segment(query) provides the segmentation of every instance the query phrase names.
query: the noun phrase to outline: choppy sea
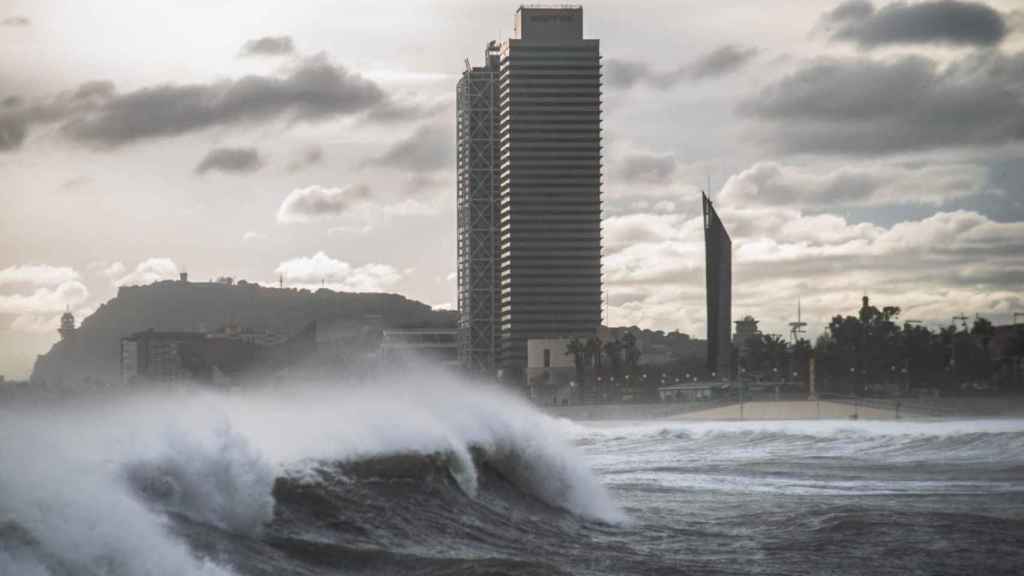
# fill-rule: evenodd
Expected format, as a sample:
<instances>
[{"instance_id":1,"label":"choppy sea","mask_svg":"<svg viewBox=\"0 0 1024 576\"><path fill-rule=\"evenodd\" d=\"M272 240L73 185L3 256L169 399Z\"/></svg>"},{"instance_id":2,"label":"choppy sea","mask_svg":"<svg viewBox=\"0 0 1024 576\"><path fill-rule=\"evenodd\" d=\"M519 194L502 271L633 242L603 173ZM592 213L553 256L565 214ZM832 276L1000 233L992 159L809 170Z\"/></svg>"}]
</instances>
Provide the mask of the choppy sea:
<instances>
[{"instance_id":1,"label":"choppy sea","mask_svg":"<svg viewBox=\"0 0 1024 576\"><path fill-rule=\"evenodd\" d=\"M1024 574L1024 420L897 422L843 421L690 423L663 421L592 423L552 419L501 391L411 375L352 388L327 385L220 393L185 390L112 395L69 401L0 404L0 576L91 575L579 574L584 575L659 574Z\"/></svg>"}]
</instances>

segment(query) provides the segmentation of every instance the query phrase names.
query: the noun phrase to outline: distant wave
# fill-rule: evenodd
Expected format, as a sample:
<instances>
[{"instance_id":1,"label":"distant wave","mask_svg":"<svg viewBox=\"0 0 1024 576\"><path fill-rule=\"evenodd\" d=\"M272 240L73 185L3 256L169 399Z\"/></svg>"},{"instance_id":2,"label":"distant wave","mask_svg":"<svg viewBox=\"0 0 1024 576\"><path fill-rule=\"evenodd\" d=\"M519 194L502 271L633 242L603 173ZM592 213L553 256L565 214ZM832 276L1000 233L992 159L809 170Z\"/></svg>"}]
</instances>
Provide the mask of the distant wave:
<instances>
[{"instance_id":1,"label":"distant wave","mask_svg":"<svg viewBox=\"0 0 1024 576\"><path fill-rule=\"evenodd\" d=\"M1000 462L1024 463L1024 420L992 420L909 422L888 422L824 420L824 421L691 422L614 424L602 427L568 427L568 433L576 437L577 443L584 446L599 440L608 445L622 449L635 449L644 445L685 447L689 450L718 452L724 456L752 456L782 452L786 454L849 455L854 454L864 458L877 457L889 461L903 457L917 460L939 458L947 462L951 460L975 460L990 461L997 455Z\"/></svg>"},{"instance_id":2,"label":"distant wave","mask_svg":"<svg viewBox=\"0 0 1024 576\"><path fill-rule=\"evenodd\" d=\"M803 495L899 495L1022 494L1019 478L1024 477L1024 420L988 420L940 422L855 422L831 421L772 422L640 423L570 428L581 448L599 443L603 455L593 463L611 485L623 489L641 487L645 490L702 490Z\"/></svg>"}]
</instances>

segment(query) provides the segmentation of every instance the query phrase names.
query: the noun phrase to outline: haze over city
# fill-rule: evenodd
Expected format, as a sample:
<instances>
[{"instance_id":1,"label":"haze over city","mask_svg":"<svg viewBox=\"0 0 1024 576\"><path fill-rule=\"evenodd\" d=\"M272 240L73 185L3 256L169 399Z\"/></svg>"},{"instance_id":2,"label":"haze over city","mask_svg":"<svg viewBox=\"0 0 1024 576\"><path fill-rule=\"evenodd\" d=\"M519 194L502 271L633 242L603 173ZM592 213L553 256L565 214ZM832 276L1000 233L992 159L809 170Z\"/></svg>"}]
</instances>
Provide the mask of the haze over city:
<instances>
[{"instance_id":1,"label":"haze over city","mask_svg":"<svg viewBox=\"0 0 1024 576\"><path fill-rule=\"evenodd\" d=\"M185 270L195 279L228 276L266 284L400 293L442 309L455 307L454 90L465 56L479 64L485 41L509 34L511 5L497 2L402 2L402 8L375 2L272 3L30 2L0 3L0 182L0 374L26 378L34 359L56 340L59 315L69 307L79 319L113 296L117 287L175 277ZM763 330L785 334L799 298L812 338L836 312L853 313L865 292L876 302L901 306L904 316L944 326L954 314L981 314L1003 324L1024 307L1024 102L1024 23L1015 2L933 2L924 7L859 1L750 3L723 8L700 2L596 2L588 2L585 34L600 39L603 59L604 287L609 297L604 323L704 334L704 274L699 190L707 187L734 240L733 318L755 313Z\"/></svg>"}]
</instances>

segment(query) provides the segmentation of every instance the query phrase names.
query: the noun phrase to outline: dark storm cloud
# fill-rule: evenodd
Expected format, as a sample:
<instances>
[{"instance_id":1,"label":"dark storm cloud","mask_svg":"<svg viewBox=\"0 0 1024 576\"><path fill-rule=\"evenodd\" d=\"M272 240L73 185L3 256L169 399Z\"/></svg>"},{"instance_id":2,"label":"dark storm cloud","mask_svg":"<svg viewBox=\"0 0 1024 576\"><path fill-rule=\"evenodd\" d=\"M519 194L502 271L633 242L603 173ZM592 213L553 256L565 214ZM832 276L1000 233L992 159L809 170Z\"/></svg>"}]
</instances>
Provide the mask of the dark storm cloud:
<instances>
[{"instance_id":1,"label":"dark storm cloud","mask_svg":"<svg viewBox=\"0 0 1024 576\"><path fill-rule=\"evenodd\" d=\"M275 56L286 55L294 53L295 51L292 39L288 36L268 36L248 41L244 44L240 53L241 56Z\"/></svg>"},{"instance_id":2,"label":"dark storm cloud","mask_svg":"<svg viewBox=\"0 0 1024 576\"><path fill-rule=\"evenodd\" d=\"M454 137L447 124L430 124L419 127L411 136L397 142L381 155L366 161L367 165L387 167L415 173L426 173L450 167L453 159L452 152Z\"/></svg>"},{"instance_id":3,"label":"dark storm cloud","mask_svg":"<svg viewBox=\"0 0 1024 576\"><path fill-rule=\"evenodd\" d=\"M229 148L217 148L210 151L195 168L196 174L204 174L209 171L215 171L239 173L247 173L259 170L263 165L262 159L257 149L253 148Z\"/></svg>"},{"instance_id":4,"label":"dark storm cloud","mask_svg":"<svg viewBox=\"0 0 1024 576\"><path fill-rule=\"evenodd\" d=\"M283 223L298 223L340 216L352 209L367 202L371 197L371 191L366 185L356 185L340 187L325 187L316 185L294 190L286 196L277 213L277 221Z\"/></svg>"},{"instance_id":5,"label":"dark storm cloud","mask_svg":"<svg viewBox=\"0 0 1024 576\"><path fill-rule=\"evenodd\" d=\"M869 1L853 0L844 3L823 17L823 24L830 30L832 39L852 42L866 49L892 44L926 44L930 43L964 45L992 46L1000 43L1007 34L1008 26L1004 16L983 3L942 0L910 3L904 2L890 3L877 10Z\"/></svg>"},{"instance_id":6,"label":"dark storm cloud","mask_svg":"<svg viewBox=\"0 0 1024 576\"><path fill-rule=\"evenodd\" d=\"M118 93L113 82L102 80L86 82L74 90L26 105L19 100L7 98L0 112L0 151L17 150L24 141L31 125L59 122L61 134L76 142L97 148L113 148L149 139L172 137L216 127L234 126L279 120L290 122L317 122L339 117L359 117L372 122L396 122L433 116L438 110L398 104L374 82L332 63L322 54L301 61L283 75L271 76L252 75L208 84L166 84L147 87L127 93Z\"/></svg>"},{"instance_id":7,"label":"dark storm cloud","mask_svg":"<svg viewBox=\"0 0 1024 576\"><path fill-rule=\"evenodd\" d=\"M623 159L617 170L619 176L628 182L643 182L661 184L669 182L676 169L676 160L671 156L660 156L648 154L631 154Z\"/></svg>"},{"instance_id":8,"label":"dark storm cloud","mask_svg":"<svg viewBox=\"0 0 1024 576\"><path fill-rule=\"evenodd\" d=\"M641 62L611 59L604 64L605 82L611 87L627 89L639 84L643 83L662 90L671 88L680 82L687 79L696 81L728 75L740 69L758 54L756 49L731 45L724 45L708 53L689 63L669 71L658 71Z\"/></svg>"},{"instance_id":9,"label":"dark storm cloud","mask_svg":"<svg viewBox=\"0 0 1024 576\"><path fill-rule=\"evenodd\" d=\"M26 27L31 25L31 21L27 17L19 16L15 16L6 18L0 21L0 25L7 27Z\"/></svg>"},{"instance_id":10,"label":"dark storm cloud","mask_svg":"<svg viewBox=\"0 0 1024 576\"><path fill-rule=\"evenodd\" d=\"M0 152L7 152L19 149L27 136L32 125L58 122L87 112L101 105L112 96L114 87L109 81L98 80L84 83L75 90L62 93L48 100L27 104L21 97L13 96L3 99L3 108L0 112Z\"/></svg>"},{"instance_id":11,"label":"dark storm cloud","mask_svg":"<svg viewBox=\"0 0 1024 576\"><path fill-rule=\"evenodd\" d=\"M604 64L603 68L604 80L609 86L617 88L628 88L645 81L652 77L653 73L649 66L641 62L613 59L609 59Z\"/></svg>"},{"instance_id":12,"label":"dark storm cloud","mask_svg":"<svg viewBox=\"0 0 1024 576\"><path fill-rule=\"evenodd\" d=\"M731 45L725 45L703 56L691 64L689 68L689 76L695 79L701 79L722 76L736 71L756 56L756 49L740 47Z\"/></svg>"},{"instance_id":13,"label":"dark storm cloud","mask_svg":"<svg viewBox=\"0 0 1024 576\"><path fill-rule=\"evenodd\" d=\"M15 115L4 115L0 117L0 152L12 151L20 148L27 136L27 125L23 118Z\"/></svg>"},{"instance_id":14,"label":"dark storm cloud","mask_svg":"<svg viewBox=\"0 0 1024 576\"><path fill-rule=\"evenodd\" d=\"M739 112L764 122L771 142L784 150L800 152L831 152L870 154L967 146L999 145L1024 140L1024 53L1007 55L992 51L974 54L943 68L932 60L920 57L906 57L888 62L864 59L848 60L825 59L816 61L762 90L758 96L742 101Z\"/></svg>"},{"instance_id":15,"label":"dark storm cloud","mask_svg":"<svg viewBox=\"0 0 1024 576\"><path fill-rule=\"evenodd\" d=\"M176 136L213 127L239 125L279 119L295 122L314 122L337 117L371 114L376 118L397 118L416 113L398 106L377 84L330 62L321 55L304 61L285 75L276 77L253 75L209 84L159 85L113 96L87 112L75 115L62 125L62 132L75 141L101 148L115 147L146 139Z\"/></svg>"},{"instance_id":16,"label":"dark storm cloud","mask_svg":"<svg viewBox=\"0 0 1024 576\"><path fill-rule=\"evenodd\" d=\"M90 100L94 99L103 100L107 100L114 96L116 89L115 84L108 80L95 80L83 83L77 88L73 94L73 98L80 100Z\"/></svg>"}]
</instances>

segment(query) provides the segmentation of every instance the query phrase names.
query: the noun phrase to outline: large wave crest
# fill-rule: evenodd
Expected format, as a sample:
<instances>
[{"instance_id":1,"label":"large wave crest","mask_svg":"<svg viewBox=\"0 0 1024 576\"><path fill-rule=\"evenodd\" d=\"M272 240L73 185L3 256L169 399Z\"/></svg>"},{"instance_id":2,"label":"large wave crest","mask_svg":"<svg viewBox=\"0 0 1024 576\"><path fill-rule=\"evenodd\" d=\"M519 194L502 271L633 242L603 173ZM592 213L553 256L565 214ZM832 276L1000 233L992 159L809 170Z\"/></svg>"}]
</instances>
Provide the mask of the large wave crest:
<instances>
[{"instance_id":1,"label":"large wave crest","mask_svg":"<svg viewBox=\"0 0 1024 576\"><path fill-rule=\"evenodd\" d=\"M553 509L562 509L585 521L618 522L625 517L565 438L565 425L541 414L521 400L502 391L453 381L450 377L422 369L418 373L349 385L299 385L272 390L201 391L194 389L113 395L46 405L8 405L0 410L0 573L35 574L232 574L231 561L194 550L174 529L177 519L245 538L262 538L266 526L275 521L275 496L288 486L323 483L325 469L337 468L328 478L338 484L358 465L404 455L441 464L433 469L457 486L462 498L475 499L482 485L489 490L499 483Z\"/></svg>"}]
</instances>

